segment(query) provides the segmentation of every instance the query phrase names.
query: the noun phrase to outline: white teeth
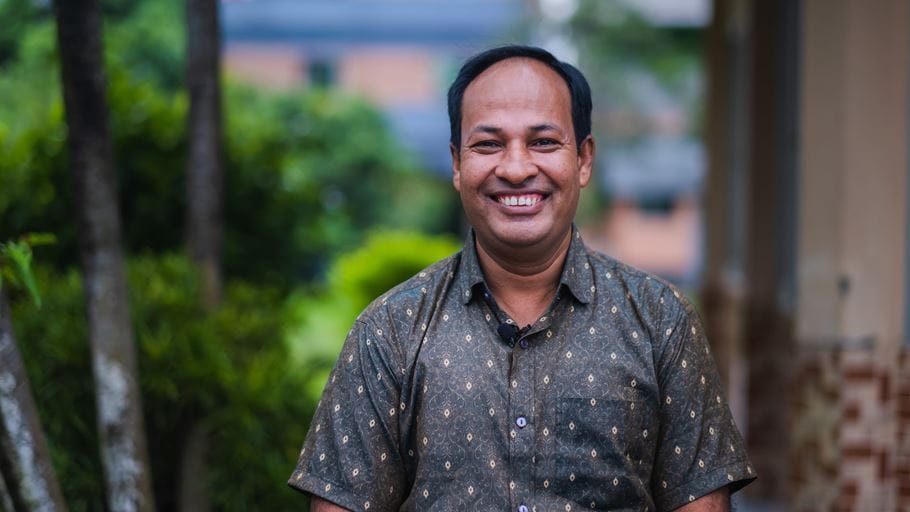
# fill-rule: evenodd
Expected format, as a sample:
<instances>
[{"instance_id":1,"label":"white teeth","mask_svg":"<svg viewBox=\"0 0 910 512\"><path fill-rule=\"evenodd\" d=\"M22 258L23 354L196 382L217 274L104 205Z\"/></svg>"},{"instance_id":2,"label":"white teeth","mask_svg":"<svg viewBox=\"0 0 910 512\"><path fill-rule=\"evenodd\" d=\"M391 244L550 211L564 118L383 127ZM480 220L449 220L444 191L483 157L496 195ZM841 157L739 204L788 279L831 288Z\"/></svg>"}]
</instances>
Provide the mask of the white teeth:
<instances>
[{"instance_id":1,"label":"white teeth","mask_svg":"<svg viewBox=\"0 0 910 512\"><path fill-rule=\"evenodd\" d=\"M502 196L498 199L500 203L507 206L534 206L540 199L540 197L536 195L522 195L520 196Z\"/></svg>"}]
</instances>

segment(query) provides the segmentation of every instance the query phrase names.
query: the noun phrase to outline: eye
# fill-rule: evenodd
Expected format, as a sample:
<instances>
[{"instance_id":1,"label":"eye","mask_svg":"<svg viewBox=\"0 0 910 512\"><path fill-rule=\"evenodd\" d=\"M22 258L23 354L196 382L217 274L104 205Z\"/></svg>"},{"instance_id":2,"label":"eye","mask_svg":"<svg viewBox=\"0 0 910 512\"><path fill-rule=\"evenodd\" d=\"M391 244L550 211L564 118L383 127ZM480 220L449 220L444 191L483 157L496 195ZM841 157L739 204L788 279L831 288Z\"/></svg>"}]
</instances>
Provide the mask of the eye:
<instances>
[{"instance_id":1,"label":"eye","mask_svg":"<svg viewBox=\"0 0 910 512\"><path fill-rule=\"evenodd\" d=\"M491 152L497 150L501 146L499 142L494 140L483 140L475 143L470 146L471 149L477 150L481 152Z\"/></svg>"},{"instance_id":2,"label":"eye","mask_svg":"<svg viewBox=\"0 0 910 512\"><path fill-rule=\"evenodd\" d=\"M550 138L542 138L535 140L532 144L532 146L539 147L545 147L543 148L555 146L560 143L554 139Z\"/></svg>"}]
</instances>

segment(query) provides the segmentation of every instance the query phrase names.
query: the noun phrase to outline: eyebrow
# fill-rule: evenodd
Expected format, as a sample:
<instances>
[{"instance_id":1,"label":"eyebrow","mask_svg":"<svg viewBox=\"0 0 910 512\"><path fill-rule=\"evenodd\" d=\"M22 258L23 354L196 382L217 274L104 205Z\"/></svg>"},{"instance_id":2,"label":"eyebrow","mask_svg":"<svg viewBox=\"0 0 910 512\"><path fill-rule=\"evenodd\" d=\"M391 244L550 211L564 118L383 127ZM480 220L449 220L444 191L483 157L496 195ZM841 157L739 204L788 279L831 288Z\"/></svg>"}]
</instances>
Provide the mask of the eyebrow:
<instances>
[{"instance_id":1,"label":"eyebrow","mask_svg":"<svg viewBox=\"0 0 910 512\"><path fill-rule=\"evenodd\" d=\"M502 129L494 126L486 125L477 125L472 131L472 133L478 133L476 132L485 133L496 134L501 133Z\"/></svg>"},{"instance_id":2,"label":"eyebrow","mask_svg":"<svg viewBox=\"0 0 910 512\"><path fill-rule=\"evenodd\" d=\"M483 133L498 134L502 132L502 128L489 125L477 125L472 131L472 133ZM555 125L548 123L543 123L529 127L530 131L535 133L550 130L559 132L563 131Z\"/></svg>"},{"instance_id":3,"label":"eyebrow","mask_svg":"<svg viewBox=\"0 0 910 512\"><path fill-rule=\"evenodd\" d=\"M535 125L529 128L533 132L538 132L550 130L560 132L563 131L555 125L547 123Z\"/></svg>"}]
</instances>

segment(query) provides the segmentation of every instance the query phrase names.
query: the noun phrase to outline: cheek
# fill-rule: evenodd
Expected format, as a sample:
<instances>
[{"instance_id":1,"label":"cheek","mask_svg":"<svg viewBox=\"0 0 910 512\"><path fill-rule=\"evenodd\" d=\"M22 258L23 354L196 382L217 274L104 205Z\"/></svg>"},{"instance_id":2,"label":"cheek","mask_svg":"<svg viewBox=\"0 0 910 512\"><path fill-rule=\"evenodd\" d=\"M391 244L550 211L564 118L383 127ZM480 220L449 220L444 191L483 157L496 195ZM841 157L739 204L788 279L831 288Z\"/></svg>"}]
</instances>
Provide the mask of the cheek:
<instances>
[{"instance_id":1,"label":"cheek","mask_svg":"<svg viewBox=\"0 0 910 512\"><path fill-rule=\"evenodd\" d=\"M487 171L490 167L476 158L470 159L465 158L462 162L459 174L457 178L459 190L464 194L469 194L478 190L483 184L486 179L494 173Z\"/></svg>"},{"instance_id":2,"label":"cheek","mask_svg":"<svg viewBox=\"0 0 910 512\"><path fill-rule=\"evenodd\" d=\"M541 162L540 167L554 184L565 192L574 189L580 188L581 178L578 168L570 163L568 163L563 159L555 159L551 162Z\"/></svg>"}]
</instances>

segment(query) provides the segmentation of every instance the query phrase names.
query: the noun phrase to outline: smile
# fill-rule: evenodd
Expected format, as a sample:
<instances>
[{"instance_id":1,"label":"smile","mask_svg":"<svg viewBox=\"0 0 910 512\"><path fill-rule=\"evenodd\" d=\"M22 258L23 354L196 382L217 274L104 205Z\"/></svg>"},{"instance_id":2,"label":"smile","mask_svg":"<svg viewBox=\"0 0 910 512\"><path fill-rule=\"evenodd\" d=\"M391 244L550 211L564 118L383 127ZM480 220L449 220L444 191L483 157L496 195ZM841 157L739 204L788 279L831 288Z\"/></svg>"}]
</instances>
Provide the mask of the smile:
<instances>
[{"instance_id":1,"label":"smile","mask_svg":"<svg viewBox=\"0 0 910 512\"><path fill-rule=\"evenodd\" d=\"M534 206L543 199L543 195L534 193L536 194L506 195L497 195L496 200L501 204L505 206Z\"/></svg>"}]
</instances>

